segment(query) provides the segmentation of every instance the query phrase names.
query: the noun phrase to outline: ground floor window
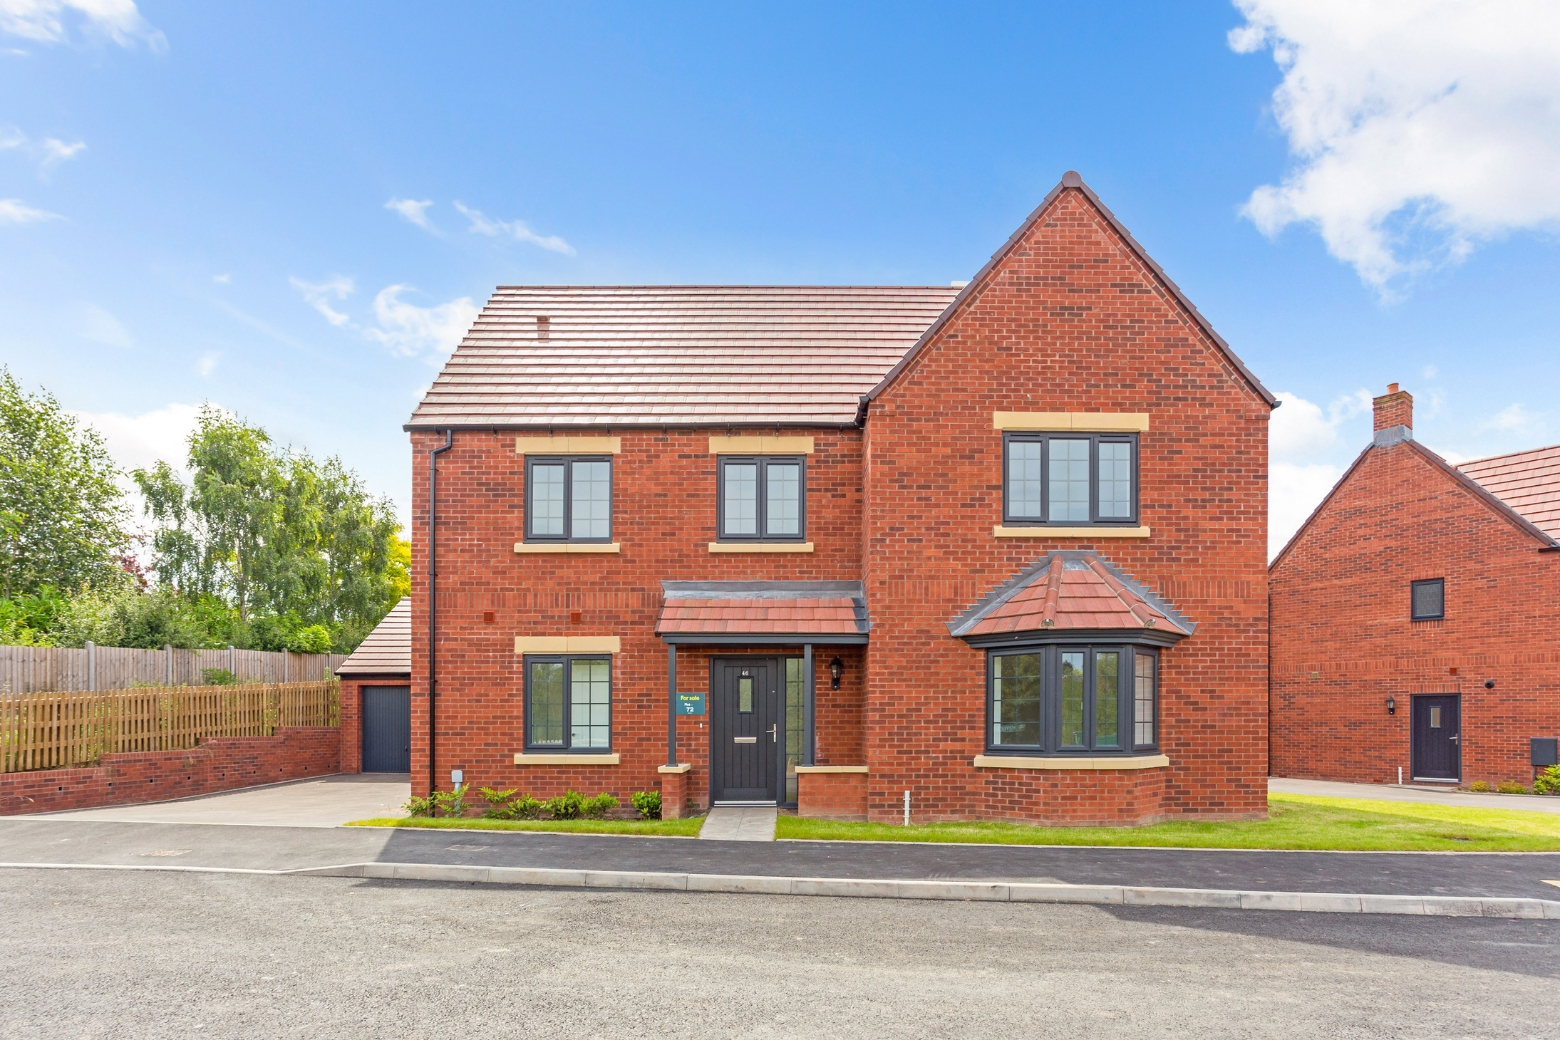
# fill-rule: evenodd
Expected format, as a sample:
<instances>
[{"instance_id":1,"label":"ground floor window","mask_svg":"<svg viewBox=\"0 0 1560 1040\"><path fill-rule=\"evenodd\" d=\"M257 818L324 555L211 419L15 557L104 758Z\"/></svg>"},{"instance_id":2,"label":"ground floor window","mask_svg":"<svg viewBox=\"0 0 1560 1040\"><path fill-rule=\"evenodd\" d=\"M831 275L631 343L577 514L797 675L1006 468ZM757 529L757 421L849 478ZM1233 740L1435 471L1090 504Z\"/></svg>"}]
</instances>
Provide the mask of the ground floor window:
<instances>
[{"instance_id":1,"label":"ground floor window","mask_svg":"<svg viewBox=\"0 0 1560 1040\"><path fill-rule=\"evenodd\" d=\"M989 651L988 658L988 748L995 751L1029 753L1125 753L1153 749L1157 742L1157 653L1149 648L1130 646L1059 645Z\"/></svg>"},{"instance_id":2,"label":"ground floor window","mask_svg":"<svg viewBox=\"0 0 1560 1040\"><path fill-rule=\"evenodd\" d=\"M611 657L558 657L526 656L525 661L525 730L527 747L540 750L609 751L611 744Z\"/></svg>"}]
</instances>

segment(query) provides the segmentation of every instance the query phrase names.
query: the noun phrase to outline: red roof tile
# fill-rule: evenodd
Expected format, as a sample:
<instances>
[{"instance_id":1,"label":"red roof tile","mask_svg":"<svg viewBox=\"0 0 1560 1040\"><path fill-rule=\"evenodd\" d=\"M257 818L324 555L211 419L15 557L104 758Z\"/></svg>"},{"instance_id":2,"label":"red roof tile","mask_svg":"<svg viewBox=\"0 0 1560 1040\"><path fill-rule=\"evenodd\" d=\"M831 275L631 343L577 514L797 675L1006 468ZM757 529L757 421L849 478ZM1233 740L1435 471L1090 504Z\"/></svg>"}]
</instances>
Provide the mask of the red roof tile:
<instances>
[{"instance_id":1,"label":"red roof tile","mask_svg":"<svg viewBox=\"0 0 1560 1040\"><path fill-rule=\"evenodd\" d=\"M952 633L960 638L1034 631L1084 631L1153 629L1179 637L1191 634L1194 627L1167 604L1093 554L1078 551L1054 552L948 625Z\"/></svg>"},{"instance_id":2,"label":"red roof tile","mask_svg":"<svg viewBox=\"0 0 1560 1040\"><path fill-rule=\"evenodd\" d=\"M626 286L570 287L523 286L498 288L414 412L407 428L580 425L846 425L854 422L860 396L874 387L956 297L953 287L878 287Z\"/></svg>"},{"instance_id":3,"label":"red roof tile","mask_svg":"<svg viewBox=\"0 0 1560 1040\"><path fill-rule=\"evenodd\" d=\"M719 635L740 634L865 635L868 629L864 595L858 582L664 582L665 600L655 631L660 636L694 634Z\"/></svg>"},{"instance_id":4,"label":"red roof tile","mask_svg":"<svg viewBox=\"0 0 1560 1040\"><path fill-rule=\"evenodd\" d=\"M1553 538L1560 538L1560 445L1461 463L1457 468L1507 505L1525 519Z\"/></svg>"}]
</instances>

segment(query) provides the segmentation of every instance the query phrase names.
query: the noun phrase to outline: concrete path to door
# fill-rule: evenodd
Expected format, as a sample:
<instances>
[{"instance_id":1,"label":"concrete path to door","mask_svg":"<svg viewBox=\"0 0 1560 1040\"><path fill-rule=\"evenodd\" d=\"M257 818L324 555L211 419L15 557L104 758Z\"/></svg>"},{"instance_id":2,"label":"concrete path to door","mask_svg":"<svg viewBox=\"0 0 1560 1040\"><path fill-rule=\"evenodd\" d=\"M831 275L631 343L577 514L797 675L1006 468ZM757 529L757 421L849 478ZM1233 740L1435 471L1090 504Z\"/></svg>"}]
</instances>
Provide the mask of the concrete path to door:
<instances>
[{"instance_id":1,"label":"concrete path to door","mask_svg":"<svg viewBox=\"0 0 1560 1040\"><path fill-rule=\"evenodd\" d=\"M1269 792L1384 801L1407 802L1490 809L1521 810L1560 814L1560 796L1532 795L1506 795L1495 793L1475 793L1453 787L1441 788L1418 785L1381 785L1346 783L1269 777Z\"/></svg>"},{"instance_id":2,"label":"concrete path to door","mask_svg":"<svg viewBox=\"0 0 1560 1040\"><path fill-rule=\"evenodd\" d=\"M401 806L411 796L408 774L340 774L175 800L32 815L20 818L77 821L105 821L164 824L204 824L279 827L336 827L358 819L406 816Z\"/></svg>"},{"instance_id":3,"label":"concrete path to door","mask_svg":"<svg viewBox=\"0 0 1560 1040\"><path fill-rule=\"evenodd\" d=\"M702 839L733 841L753 841L774 842L778 811L773 807L715 807L710 810L698 837Z\"/></svg>"}]
</instances>

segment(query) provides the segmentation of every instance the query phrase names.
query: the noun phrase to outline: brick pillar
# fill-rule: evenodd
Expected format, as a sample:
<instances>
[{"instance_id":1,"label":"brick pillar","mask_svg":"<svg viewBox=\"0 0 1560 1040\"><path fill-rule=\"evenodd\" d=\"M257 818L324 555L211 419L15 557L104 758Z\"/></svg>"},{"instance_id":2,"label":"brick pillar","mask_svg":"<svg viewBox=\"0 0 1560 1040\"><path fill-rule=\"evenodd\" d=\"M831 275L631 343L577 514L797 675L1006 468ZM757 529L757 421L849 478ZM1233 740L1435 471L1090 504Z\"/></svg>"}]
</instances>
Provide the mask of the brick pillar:
<instances>
[{"instance_id":1,"label":"brick pillar","mask_svg":"<svg viewBox=\"0 0 1560 1040\"><path fill-rule=\"evenodd\" d=\"M658 766L661 781L662 819L680 819L686 815L689 792L689 782L691 767L688 763L675 766Z\"/></svg>"},{"instance_id":2,"label":"brick pillar","mask_svg":"<svg viewBox=\"0 0 1560 1040\"><path fill-rule=\"evenodd\" d=\"M1374 413L1374 430L1379 431L1399 426L1412 429L1412 396L1408 392L1399 390L1398 383L1390 383L1386 395L1373 399Z\"/></svg>"}]
</instances>

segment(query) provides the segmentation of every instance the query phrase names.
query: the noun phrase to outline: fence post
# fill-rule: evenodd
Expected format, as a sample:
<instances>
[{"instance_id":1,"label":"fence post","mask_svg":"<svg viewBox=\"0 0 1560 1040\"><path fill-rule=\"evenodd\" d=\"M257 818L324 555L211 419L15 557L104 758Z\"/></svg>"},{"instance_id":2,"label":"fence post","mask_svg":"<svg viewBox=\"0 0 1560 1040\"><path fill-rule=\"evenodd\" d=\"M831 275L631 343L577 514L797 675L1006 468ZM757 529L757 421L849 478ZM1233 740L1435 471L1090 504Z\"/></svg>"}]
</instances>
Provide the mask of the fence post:
<instances>
[{"instance_id":1,"label":"fence post","mask_svg":"<svg viewBox=\"0 0 1560 1040\"><path fill-rule=\"evenodd\" d=\"M236 655L234 646L230 644L227 647L228 655L229 673L233 676L235 680L238 678L236 666Z\"/></svg>"},{"instance_id":2,"label":"fence post","mask_svg":"<svg viewBox=\"0 0 1560 1040\"><path fill-rule=\"evenodd\" d=\"M173 686L173 674L174 670L173 659L173 649L170 644L165 644L164 649L166 661L166 685L170 687Z\"/></svg>"},{"instance_id":3,"label":"fence post","mask_svg":"<svg viewBox=\"0 0 1560 1040\"><path fill-rule=\"evenodd\" d=\"M87 641L85 645L87 652L87 687L89 691L96 691L95 663L95 644L91 641Z\"/></svg>"}]
</instances>

